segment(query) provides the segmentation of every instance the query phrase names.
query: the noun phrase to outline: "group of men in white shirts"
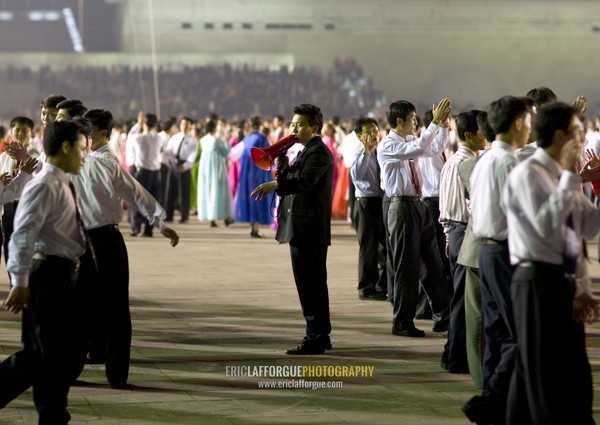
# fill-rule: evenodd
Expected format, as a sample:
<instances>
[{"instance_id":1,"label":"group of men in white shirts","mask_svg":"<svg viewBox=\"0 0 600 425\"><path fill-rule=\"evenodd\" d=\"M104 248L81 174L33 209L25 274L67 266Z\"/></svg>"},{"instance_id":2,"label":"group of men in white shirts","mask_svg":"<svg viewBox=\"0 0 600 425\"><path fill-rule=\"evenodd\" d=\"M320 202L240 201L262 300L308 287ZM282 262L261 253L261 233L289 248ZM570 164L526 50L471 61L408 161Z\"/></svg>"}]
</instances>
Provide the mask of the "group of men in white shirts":
<instances>
[{"instance_id":1,"label":"group of men in white shirts","mask_svg":"<svg viewBox=\"0 0 600 425\"><path fill-rule=\"evenodd\" d=\"M407 337L422 337L426 334L414 325L419 283L426 289L435 324L448 319L448 338L441 365L453 373L471 373L482 394L471 398L461 409L476 424L527 424L592 423L592 388L590 368L585 348L584 323L598 319L598 306L592 295L585 260L585 239L597 237L600 232L600 212L582 191L582 182L600 179L598 157L585 161L583 119L586 99L579 97L573 106L558 102L551 90L541 87L522 97L505 96L491 103L486 111L474 110L463 111L456 116L460 147L441 168L439 192L440 222L444 225L452 274L452 287L448 285L435 237L434 221L424 204L422 158L440 156L447 144L451 106L446 98L433 107L433 119L417 138L416 131L416 108L409 101L392 102L386 114L391 131L374 147L370 133L376 121L360 120L354 133L363 144L352 157L351 169L361 211L376 197L390 206L383 213L392 277L386 293L393 306L392 334ZM358 229L359 244L371 245L371 268L376 267L373 238ZM380 171L382 194L377 191L376 171ZM367 255L360 246L359 267ZM569 382L569 391L563 392L562 381ZM373 300L383 298L371 288ZM427 272L420 273L422 262Z\"/></svg>"}]
</instances>

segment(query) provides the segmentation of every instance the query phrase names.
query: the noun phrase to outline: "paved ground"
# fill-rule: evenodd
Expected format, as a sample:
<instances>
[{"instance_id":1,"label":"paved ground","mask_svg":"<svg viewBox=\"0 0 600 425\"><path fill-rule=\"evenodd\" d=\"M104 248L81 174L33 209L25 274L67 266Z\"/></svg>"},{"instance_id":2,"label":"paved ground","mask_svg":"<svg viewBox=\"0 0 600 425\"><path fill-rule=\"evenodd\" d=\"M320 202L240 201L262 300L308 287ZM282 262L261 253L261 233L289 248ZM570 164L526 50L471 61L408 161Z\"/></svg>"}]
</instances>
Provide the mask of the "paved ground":
<instances>
[{"instance_id":1,"label":"paved ground","mask_svg":"<svg viewBox=\"0 0 600 425\"><path fill-rule=\"evenodd\" d=\"M258 424L363 424L442 425L469 424L459 407L477 391L468 375L452 375L440 368L440 357L446 334L432 334L429 321L416 322L427 334L427 338L411 339L391 335L391 307L388 302L358 301L356 289L357 244L351 227L345 222L335 222L328 263L334 349L326 355L300 358L285 356L284 350L296 344L304 332L304 325L291 273L288 247L276 244L272 229L264 229L265 239L251 239L246 225L240 224L212 229L206 223L193 222L184 225L174 224L182 239L178 247L172 249L161 235L152 239L130 237L125 225L121 226L129 249L131 273L131 303L134 328L130 380L133 390L113 390L106 384L102 366L87 366L82 376L83 383L71 389L69 400L72 424L118 425L167 424L251 425ZM236 367L321 367L312 371L328 372L325 366L372 367L372 375L334 378L287 378L262 377L231 376ZM30 390L0 412L0 424L36 424L37 418ZM19 349L20 317L0 311L0 359ZM596 383L600 375L600 324L588 327L589 353ZM297 386L322 381L342 388L258 388L265 382L270 385ZM595 285L600 290L600 268L596 262L596 247L591 247ZM600 422L600 403L595 403L596 420ZM7 286L3 267L0 277L3 289ZM5 289L0 291L3 300L7 294Z\"/></svg>"}]
</instances>

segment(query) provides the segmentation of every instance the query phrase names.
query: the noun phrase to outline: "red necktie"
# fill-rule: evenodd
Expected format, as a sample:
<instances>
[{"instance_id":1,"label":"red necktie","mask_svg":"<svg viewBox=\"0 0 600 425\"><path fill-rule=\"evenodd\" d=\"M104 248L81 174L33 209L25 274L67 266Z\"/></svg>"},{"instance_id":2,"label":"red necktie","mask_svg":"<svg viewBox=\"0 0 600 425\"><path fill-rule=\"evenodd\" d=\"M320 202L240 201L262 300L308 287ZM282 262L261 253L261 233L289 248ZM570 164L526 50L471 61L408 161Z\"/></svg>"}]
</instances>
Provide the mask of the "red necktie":
<instances>
[{"instance_id":1,"label":"red necktie","mask_svg":"<svg viewBox=\"0 0 600 425\"><path fill-rule=\"evenodd\" d=\"M413 158L409 159L409 166L410 168L413 185L419 197L421 196L421 186L418 177L415 165Z\"/></svg>"}]
</instances>

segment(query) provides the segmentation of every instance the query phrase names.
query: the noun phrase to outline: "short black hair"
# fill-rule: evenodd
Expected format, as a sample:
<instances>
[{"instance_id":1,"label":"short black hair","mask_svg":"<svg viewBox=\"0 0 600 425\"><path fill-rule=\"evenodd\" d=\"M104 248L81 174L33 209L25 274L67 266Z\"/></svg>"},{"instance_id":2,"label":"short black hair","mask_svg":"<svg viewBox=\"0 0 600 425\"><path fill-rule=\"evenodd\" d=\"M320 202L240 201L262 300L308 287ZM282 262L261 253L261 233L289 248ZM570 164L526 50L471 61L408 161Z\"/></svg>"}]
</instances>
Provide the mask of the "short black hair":
<instances>
[{"instance_id":1,"label":"short black hair","mask_svg":"<svg viewBox=\"0 0 600 425\"><path fill-rule=\"evenodd\" d=\"M371 123L375 125L376 126L378 126L377 120L373 118L367 117L359 117L356 121L355 123L354 130L357 134L362 132L362 127L366 125Z\"/></svg>"},{"instance_id":2,"label":"short black hair","mask_svg":"<svg viewBox=\"0 0 600 425\"><path fill-rule=\"evenodd\" d=\"M57 108L57 105L61 102L65 100L67 100L67 99L64 95L51 94L42 100L40 107L53 108Z\"/></svg>"},{"instance_id":3,"label":"short black hair","mask_svg":"<svg viewBox=\"0 0 600 425\"><path fill-rule=\"evenodd\" d=\"M160 124L161 130L167 131L168 130L177 122L177 120L175 116L169 116L169 117L163 120Z\"/></svg>"},{"instance_id":4,"label":"short black hair","mask_svg":"<svg viewBox=\"0 0 600 425\"><path fill-rule=\"evenodd\" d=\"M70 118L73 118L77 116L82 116L86 113L87 109L80 100L74 99L66 99L57 104L56 108L60 110L61 109L65 109L68 113Z\"/></svg>"},{"instance_id":5,"label":"short black hair","mask_svg":"<svg viewBox=\"0 0 600 425\"><path fill-rule=\"evenodd\" d=\"M55 156L59 151L64 141L68 141L72 147L78 139L80 135L85 135L83 127L78 122L71 120L67 120L63 121L57 121L49 124L45 127L43 141L44 151L47 156Z\"/></svg>"},{"instance_id":6,"label":"short black hair","mask_svg":"<svg viewBox=\"0 0 600 425\"><path fill-rule=\"evenodd\" d=\"M528 93L527 91L526 97L530 98L538 108L545 104L552 103L557 101L557 96L552 90L547 87L541 87L531 89Z\"/></svg>"},{"instance_id":7,"label":"short black hair","mask_svg":"<svg viewBox=\"0 0 600 425\"><path fill-rule=\"evenodd\" d=\"M215 120L211 119L210 118L207 122L206 120L205 127L206 133L209 134L213 133L217 127L217 123Z\"/></svg>"},{"instance_id":8,"label":"short black hair","mask_svg":"<svg viewBox=\"0 0 600 425\"><path fill-rule=\"evenodd\" d=\"M562 102L555 102L544 105L539 109L534 121L534 132L538 146L543 148L551 146L555 131L562 130L568 133L571 122L576 113L575 109L572 106Z\"/></svg>"},{"instance_id":9,"label":"short black hair","mask_svg":"<svg viewBox=\"0 0 600 425\"><path fill-rule=\"evenodd\" d=\"M394 129L397 125L397 120L398 118L406 120L407 116L412 112L416 112L416 108L411 102L403 100L397 100L389 105L386 115L389 125Z\"/></svg>"},{"instance_id":10,"label":"short black hair","mask_svg":"<svg viewBox=\"0 0 600 425\"><path fill-rule=\"evenodd\" d=\"M114 120L111 112L107 110L101 109L93 109L86 112L83 117L89 120L91 124L100 130L107 130L107 137L110 137L114 124Z\"/></svg>"},{"instance_id":11,"label":"short black hair","mask_svg":"<svg viewBox=\"0 0 600 425\"><path fill-rule=\"evenodd\" d=\"M429 127L433 119L433 110L431 109L429 109L424 112L422 120L423 120L423 123L422 123L425 128Z\"/></svg>"},{"instance_id":12,"label":"short black hair","mask_svg":"<svg viewBox=\"0 0 600 425\"><path fill-rule=\"evenodd\" d=\"M88 119L81 116L79 116L72 119L77 122L81 125L83 133L86 137L90 137L92 130L92 123Z\"/></svg>"},{"instance_id":13,"label":"short black hair","mask_svg":"<svg viewBox=\"0 0 600 425\"><path fill-rule=\"evenodd\" d=\"M482 134L487 141L493 142L495 139L495 133L491 127L487 118L488 114L486 111L480 111L477 115L477 123L478 129Z\"/></svg>"},{"instance_id":14,"label":"short black hair","mask_svg":"<svg viewBox=\"0 0 600 425\"><path fill-rule=\"evenodd\" d=\"M181 119L180 117L179 123L180 125L183 120L187 121L191 124L195 123L195 120L189 117L182 117Z\"/></svg>"},{"instance_id":15,"label":"short black hair","mask_svg":"<svg viewBox=\"0 0 600 425\"><path fill-rule=\"evenodd\" d=\"M260 116L254 116L250 118L250 124L252 128L257 130L261 127L262 123L262 120Z\"/></svg>"},{"instance_id":16,"label":"short black hair","mask_svg":"<svg viewBox=\"0 0 600 425\"><path fill-rule=\"evenodd\" d=\"M293 113L298 115L302 115L308 117L308 125L312 127L315 126L317 127L317 133L321 132L323 125L323 117L320 107L310 104L301 104L293 107Z\"/></svg>"},{"instance_id":17,"label":"short black hair","mask_svg":"<svg viewBox=\"0 0 600 425\"><path fill-rule=\"evenodd\" d=\"M473 134L477 133L478 129L478 125L477 118L480 111L472 109L463 111L458 114L455 119L457 131L457 135L460 141L465 141L465 133L469 132Z\"/></svg>"},{"instance_id":18,"label":"short black hair","mask_svg":"<svg viewBox=\"0 0 600 425\"><path fill-rule=\"evenodd\" d=\"M23 116L17 116L12 119L9 124L11 129L15 127L17 125L24 125L28 127L33 131L34 127L34 122L30 118Z\"/></svg>"},{"instance_id":19,"label":"short black hair","mask_svg":"<svg viewBox=\"0 0 600 425\"><path fill-rule=\"evenodd\" d=\"M156 114L151 113L148 113L146 114L145 115L145 121L147 126L151 129L157 127L158 123L158 116L157 118Z\"/></svg>"},{"instance_id":20,"label":"short black hair","mask_svg":"<svg viewBox=\"0 0 600 425\"><path fill-rule=\"evenodd\" d=\"M491 103L488 113L488 121L493 130L496 135L499 134L508 132L515 120L521 115L530 111L530 109L526 102L522 99L514 96L505 96Z\"/></svg>"}]
</instances>

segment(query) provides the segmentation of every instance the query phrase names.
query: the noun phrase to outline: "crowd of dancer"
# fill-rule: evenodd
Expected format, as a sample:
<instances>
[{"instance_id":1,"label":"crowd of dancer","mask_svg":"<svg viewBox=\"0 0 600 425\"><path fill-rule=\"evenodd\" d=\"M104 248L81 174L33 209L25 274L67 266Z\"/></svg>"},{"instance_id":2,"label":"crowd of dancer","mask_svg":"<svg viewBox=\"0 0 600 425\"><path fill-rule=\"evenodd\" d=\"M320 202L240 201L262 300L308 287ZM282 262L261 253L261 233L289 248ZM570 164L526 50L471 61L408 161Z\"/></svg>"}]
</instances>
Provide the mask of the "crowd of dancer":
<instances>
[{"instance_id":1,"label":"crowd of dancer","mask_svg":"<svg viewBox=\"0 0 600 425\"><path fill-rule=\"evenodd\" d=\"M140 111L133 122L118 124L109 109L89 109L82 101L51 94L41 102L41 132L37 134L31 117L14 116L0 159L3 246L11 285L5 308L23 314L23 349L0 364L0 408L32 385L41 423L68 423L67 393L86 363L105 363L107 380L113 389L127 388L131 334L128 292L127 252L119 227L126 206L131 236L153 237L155 228L176 247L179 237L169 226L178 212L180 225L196 218L212 227L247 222L251 238L264 238L260 225L274 227L278 242L289 243L294 277L307 326L301 344L285 352L290 355L318 355L332 349L326 263L332 217L349 221L356 231L359 247L357 285L358 299L392 303L391 334L409 339L427 336L414 321L430 318L433 332L448 332L440 363L450 373L469 373L481 393L462 406L466 417L478 424L570 423L593 424L591 373L585 347L584 323L599 319L587 269L585 242L600 234L600 210L591 202L600 191L600 138L592 121L586 119L587 102L584 96L567 105L549 89L541 86L520 97L505 96L490 103L485 110L471 109L452 114L452 103L446 97L419 116L415 105L403 99L389 104L385 121L363 116L343 122L335 115L324 121L320 107L304 103L297 105L290 123L281 114L230 121L211 112L199 120L183 114L161 120L153 113ZM281 152L270 170L256 166L251 149L268 149L290 134L297 143ZM562 382L569 382L568 395L562 389Z\"/></svg>"}]
</instances>

